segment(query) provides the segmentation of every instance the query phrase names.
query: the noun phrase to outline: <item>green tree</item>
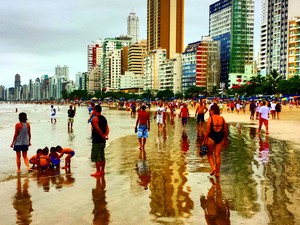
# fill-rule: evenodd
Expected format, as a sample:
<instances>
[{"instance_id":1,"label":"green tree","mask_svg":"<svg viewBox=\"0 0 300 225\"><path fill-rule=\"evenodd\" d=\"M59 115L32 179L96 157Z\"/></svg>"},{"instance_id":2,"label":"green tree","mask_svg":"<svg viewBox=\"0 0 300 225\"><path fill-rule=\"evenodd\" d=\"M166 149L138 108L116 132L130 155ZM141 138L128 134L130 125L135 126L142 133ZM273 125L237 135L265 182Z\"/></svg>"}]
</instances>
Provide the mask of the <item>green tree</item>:
<instances>
[{"instance_id":1,"label":"green tree","mask_svg":"<svg viewBox=\"0 0 300 225\"><path fill-rule=\"evenodd\" d=\"M190 87L185 93L185 97L188 98L196 98L201 94L205 94L206 89L205 87L201 87L193 86L194 87Z\"/></svg>"},{"instance_id":2,"label":"green tree","mask_svg":"<svg viewBox=\"0 0 300 225\"><path fill-rule=\"evenodd\" d=\"M162 99L171 99L174 95L174 94L172 90L166 89L168 90L158 91L156 97Z\"/></svg>"},{"instance_id":3,"label":"green tree","mask_svg":"<svg viewBox=\"0 0 300 225\"><path fill-rule=\"evenodd\" d=\"M278 91L278 84L282 79L283 75L281 75L276 71L278 70L273 69L270 73L270 74L266 76L266 88L267 86L266 92L269 94L276 94Z\"/></svg>"},{"instance_id":4,"label":"green tree","mask_svg":"<svg viewBox=\"0 0 300 225\"><path fill-rule=\"evenodd\" d=\"M293 76L293 77L287 80L280 80L278 84L278 91L283 94L293 94L297 95L300 94L300 78L297 74L297 76Z\"/></svg>"}]
</instances>

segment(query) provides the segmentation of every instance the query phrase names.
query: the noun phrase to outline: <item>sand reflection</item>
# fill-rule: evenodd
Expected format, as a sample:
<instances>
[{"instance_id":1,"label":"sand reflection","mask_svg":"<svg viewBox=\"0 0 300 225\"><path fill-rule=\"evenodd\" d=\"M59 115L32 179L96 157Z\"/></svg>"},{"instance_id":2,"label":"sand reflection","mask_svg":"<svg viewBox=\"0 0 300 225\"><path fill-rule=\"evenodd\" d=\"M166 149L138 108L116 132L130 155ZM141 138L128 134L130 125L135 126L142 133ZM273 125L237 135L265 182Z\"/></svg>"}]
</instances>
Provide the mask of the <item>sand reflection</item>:
<instances>
[{"instance_id":1,"label":"sand reflection","mask_svg":"<svg viewBox=\"0 0 300 225\"><path fill-rule=\"evenodd\" d=\"M101 176L99 177L95 177L96 183L96 185L94 189L92 189L92 199L94 204L94 208L92 212L93 216L94 214L93 223L95 225L104 225L109 224L110 220L110 213L108 209L107 210L106 191L106 185L105 176Z\"/></svg>"},{"instance_id":2,"label":"sand reflection","mask_svg":"<svg viewBox=\"0 0 300 225\"><path fill-rule=\"evenodd\" d=\"M32 221L31 214L33 210L32 205L31 196L28 191L29 185L29 178L25 178L23 181L23 185L22 186L22 181L20 177L16 179L16 193L13 200L13 206L16 211L16 224L29 225Z\"/></svg>"},{"instance_id":3,"label":"sand reflection","mask_svg":"<svg viewBox=\"0 0 300 225\"><path fill-rule=\"evenodd\" d=\"M214 178L210 178L211 185L212 185L208 192L206 198L203 194L200 198L200 204L203 209L205 213L205 219L208 225L218 224L219 225L229 225L230 223L230 215L229 204L228 200L223 200L222 197L222 192L221 188L220 179L218 178L217 177L215 181Z\"/></svg>"}]
</instances>

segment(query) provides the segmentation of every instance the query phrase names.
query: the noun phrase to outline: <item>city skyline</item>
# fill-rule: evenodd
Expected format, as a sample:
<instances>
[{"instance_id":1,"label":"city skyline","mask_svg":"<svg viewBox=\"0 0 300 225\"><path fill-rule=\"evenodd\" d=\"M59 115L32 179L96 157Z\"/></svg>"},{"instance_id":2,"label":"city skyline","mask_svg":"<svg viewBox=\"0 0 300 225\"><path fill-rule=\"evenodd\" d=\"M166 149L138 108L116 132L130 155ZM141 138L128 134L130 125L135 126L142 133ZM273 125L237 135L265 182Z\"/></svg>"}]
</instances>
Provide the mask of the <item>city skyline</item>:
<instances>
[{"instance_id":1,"label":"city skyline","mask_svg":"<svg viewBox=\"0 0 300 225\"><path fill-rule=\"evenodd\" d=\"M87 69L87 47L91 42L98 38L104 39L110 37L116 37L120 35L126 35L127 31L127 17L133 10L139 18L140 24L140 39L146 39L147 23L147 0L135 0L125 1L111 0L109 5L99 1L88 1L78 0L74 3L73 1L61 1L55 0L50 3L43 2L36 0L27 1L26 4L21 4L15 0L4 0L0 2L1 16L1 22L0 27L2 31L0 37L1 50L0 59L0 85L4 85L6 88L13 87L15 74L20 74L21 78L21 84L27 84L30 78L31 80L46 74L53 77L56 65L67 65L70 69L70 79L75 80L75 74L78 72L85 72ZM209 18L209 5L217 1L209 0L203 0L200 2L196 0L185 0L185 40L184 44L185 46L189 43L201 40L201 37L208 35ZM260 24L260 1L256 0L255 41L255 54L257 54L259 41L259 29L257 30Z\"/></svg>"}]
</instances>

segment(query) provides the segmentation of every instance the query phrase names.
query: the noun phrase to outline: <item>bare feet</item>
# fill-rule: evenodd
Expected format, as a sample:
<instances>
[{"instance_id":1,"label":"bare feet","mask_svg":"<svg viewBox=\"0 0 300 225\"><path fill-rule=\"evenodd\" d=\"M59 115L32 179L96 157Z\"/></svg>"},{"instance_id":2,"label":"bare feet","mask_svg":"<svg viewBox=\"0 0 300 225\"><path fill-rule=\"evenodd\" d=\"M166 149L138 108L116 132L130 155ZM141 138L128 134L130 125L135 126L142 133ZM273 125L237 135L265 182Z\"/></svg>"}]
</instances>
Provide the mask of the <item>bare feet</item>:
<instances>
[{"instance_id":1,"label":"bare feet","mask_svg":"<svg viewBox=\"0 0 300 225\"><path fill-rule=\"evenodd\" d=\"M215 176L217 177L220 177L220 174L218 173L217 172Z\"/></svg>"},{"instance_id":2,"label":"bare feet","mask_svg":"<svg viewBox=\"0 0 300 225\"><path fill-rule=\"evenodd\" d=\"M16 171L19 175L21 171L19 170Z\"/></svg>"},{"instance_id":3,"label":"bare feet","mask_svg":"<svg viewBox=\"0 0 300 225\"><path fill-rule=\"evenodd\" d=\"M27 168L28 173L29 172L33 172L34 170L30 168Z\"/></svg>"}]
</instances>

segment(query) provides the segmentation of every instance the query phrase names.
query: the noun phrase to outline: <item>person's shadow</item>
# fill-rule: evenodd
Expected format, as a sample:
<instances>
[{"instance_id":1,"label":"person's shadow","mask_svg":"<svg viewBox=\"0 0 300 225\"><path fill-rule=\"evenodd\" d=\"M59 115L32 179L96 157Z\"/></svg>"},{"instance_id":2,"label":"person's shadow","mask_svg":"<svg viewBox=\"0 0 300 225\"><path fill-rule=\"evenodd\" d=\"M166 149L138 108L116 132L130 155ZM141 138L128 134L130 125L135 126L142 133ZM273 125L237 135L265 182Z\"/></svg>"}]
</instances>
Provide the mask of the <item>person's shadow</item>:
<instances>
[{"instance_id":1,"label":"person's shadow","mask_svg":"<svg viewBox=\"0 0 300 225\"><path fill-rule=\"evenodd\" d=\"M29 179L28 177L24 179L24 182L22 187L21 177L17 178L16 189L16 193L13 200L13 206L16 211L16 224L30 224L32 221L31 217L32 217L31 213L33 210L32 205L31 196L28 191L29 185Z\"/></svg>"},{"instance_id":2,"label":"person's shadow","mask_svg":"<svg viewBox=\"0 0 300 225\"><path fill-rule=\"evenodd\" d=\"M203 209L205 213L205 219L208 225L230 225L230 213L228 201L222 199L222 192L219 178L216 178L216 183L214 179L215 178L210 178L212 185L206 197L202 195L200 198L200 204Z\"/></svg>"},{"instance_id":3,"label":"person's shadow","mask_svg":"<svg viewBox=\"0 0 300 225\"><path fill-rule=\"evenodd\" d=\"M95 177L96 181L96 186L92 191L92 199L94 204L94 208L92 212L94 216L92 225L106 225L110 223L110 213L108 209L107 210L106 193L106 186L105 177L103 176L98 176L100 177Z\"/></svg>"}]
</instances>

